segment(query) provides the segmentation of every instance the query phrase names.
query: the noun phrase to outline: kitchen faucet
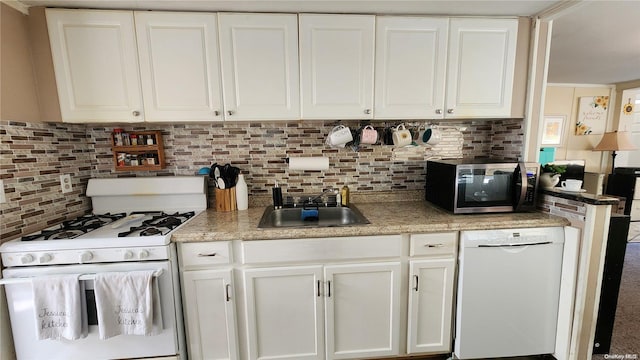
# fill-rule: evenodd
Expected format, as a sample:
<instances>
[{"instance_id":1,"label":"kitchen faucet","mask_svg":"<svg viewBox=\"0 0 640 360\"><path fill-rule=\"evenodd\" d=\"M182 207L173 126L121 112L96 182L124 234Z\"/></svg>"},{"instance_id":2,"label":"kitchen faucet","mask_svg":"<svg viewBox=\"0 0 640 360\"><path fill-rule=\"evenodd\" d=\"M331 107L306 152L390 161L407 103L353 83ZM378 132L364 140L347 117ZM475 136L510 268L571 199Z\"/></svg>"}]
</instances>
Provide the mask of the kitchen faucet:
<instances>
[{"instance_id":1,"label":"kitchen faucet","mask_svg":"<svg viewBox=\"0 0 640 360\"><path fill-rule=\"evenodd\" d=\"M315 196L310 196L307 201L304 202L304 205L317 205L317 201L326 193L328 192L335 193L336 190L331 187L327 187L329 188L323 189L321 193Z\"/></svg>"}]
</instances>

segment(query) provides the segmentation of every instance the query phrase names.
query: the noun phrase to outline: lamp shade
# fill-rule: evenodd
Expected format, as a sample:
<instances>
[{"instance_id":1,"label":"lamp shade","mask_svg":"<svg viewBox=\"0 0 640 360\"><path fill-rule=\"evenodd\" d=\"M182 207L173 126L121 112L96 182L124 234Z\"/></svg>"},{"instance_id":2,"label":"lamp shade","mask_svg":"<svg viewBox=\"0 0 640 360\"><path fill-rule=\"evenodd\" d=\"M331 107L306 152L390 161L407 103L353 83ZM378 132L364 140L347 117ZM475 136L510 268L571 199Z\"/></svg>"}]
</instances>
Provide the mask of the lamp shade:
<instances>
[{"instance_id":1,"label":"lamp shade","mask_svg":"<svg viewBox=\"0 0 640 360\"><path fill-rule=\"evenodd\" d=\"M626 132L620 132L614 131L612 132L606 132L599 143L594 147L593 151L610 151L631 150L635 150L636 148L633 143L632 144Z\"/></svg>"}]
</instances>

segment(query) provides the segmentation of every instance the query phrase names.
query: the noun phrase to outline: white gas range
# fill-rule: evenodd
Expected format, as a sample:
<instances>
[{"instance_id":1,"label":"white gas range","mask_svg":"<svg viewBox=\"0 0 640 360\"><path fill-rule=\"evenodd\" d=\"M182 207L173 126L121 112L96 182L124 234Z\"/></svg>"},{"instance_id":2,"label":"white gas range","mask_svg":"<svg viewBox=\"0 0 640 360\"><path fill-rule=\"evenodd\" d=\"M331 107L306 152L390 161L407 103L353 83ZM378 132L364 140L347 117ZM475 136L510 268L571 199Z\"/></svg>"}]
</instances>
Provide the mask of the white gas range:
<instances>
[{"instance_id":1,"label":"white gas range","mask_svg":"<svg viewBox=\"0 0 640 360\"><path fill-rule=\"evenodd\" d=\"M90 179L87 188L87 196L91 197L93 213L63 223L0 245L0 251L5 268L0 283L5 285L17 359L45 358L50 359L116 359L171 356L184 359L185 347L175 245L170 242L172 232L206 209L207 205L206 181L204 177L186 176L182 177L166 177ZM155 336L118 336L105 340L98 340L92 276L101 272L139 271L137 270L153 270L157 273L164 331ZM31 278L58 274L79 274L84 283L89 332L87 337L73 341L37 340L35 332L36 324L32 299Z\"/></svg>"}]
</instances>

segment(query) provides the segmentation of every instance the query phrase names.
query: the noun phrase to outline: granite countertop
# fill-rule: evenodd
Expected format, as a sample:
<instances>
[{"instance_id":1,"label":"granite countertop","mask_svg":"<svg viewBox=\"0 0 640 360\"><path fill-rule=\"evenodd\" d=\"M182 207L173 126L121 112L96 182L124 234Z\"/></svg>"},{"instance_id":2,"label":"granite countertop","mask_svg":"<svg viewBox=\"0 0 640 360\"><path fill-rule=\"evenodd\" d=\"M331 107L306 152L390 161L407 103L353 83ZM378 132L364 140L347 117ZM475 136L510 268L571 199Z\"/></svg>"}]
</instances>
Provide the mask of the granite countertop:
<instances>
[{"instance_id":1,"label":"granite countertop","mask_svg":"<svg viewBox=\"0 0 640 360\"><path fill-rule=\"evenodd\" d=\"M592 194L585 192L571 192L565 191L558 187L552 188L542 188L541 191L542 194L550 195L570 200L573 200L593 205L614 205L618 204L619 200L618 198L606 195L598 195Z\"/></svg>"},{"instance_id":2,"label":"granite countertop","mask_svg":"<svg viewBox=\"0 0 640 360\"><path fill-rule=\"evenodd\" d=\"M495 214L454 215L438 208L425 201L407 201L403 202L373 203L358 203L354 204L371 223L359 226L261 229L257 227L266 206L251 207L246 211L218 212L211 208L192 219L184 226L173 233L172 242L191 242L237 240L293 239L298 238L385 235L412 233L444 232L448 231L555 226L564 226L570 223L564 218L540 212Z\"/></svg>"}]
</instances>

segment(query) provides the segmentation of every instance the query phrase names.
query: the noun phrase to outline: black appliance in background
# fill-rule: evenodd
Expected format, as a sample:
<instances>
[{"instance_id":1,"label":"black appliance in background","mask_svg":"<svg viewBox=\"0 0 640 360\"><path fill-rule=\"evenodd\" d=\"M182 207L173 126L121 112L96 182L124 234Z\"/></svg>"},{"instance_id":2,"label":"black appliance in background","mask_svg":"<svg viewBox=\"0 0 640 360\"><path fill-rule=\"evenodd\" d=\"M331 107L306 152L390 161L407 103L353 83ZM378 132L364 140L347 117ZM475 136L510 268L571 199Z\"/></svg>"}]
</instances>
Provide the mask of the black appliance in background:
<instances>
[{"instance_id":1,"label":"black appliance in background","mask_svg":"<svg viewBox=\"0 0 640 360\"><path fill-rule=\"evenodd\" d=\"M640 168L635 168L626 167L622 168L615 168L613 174L609 175L607 181L606 194L625 197L625 206L624 215L631 215L631 210L633 206L633 202L637 195L635 193L636 183L640 177Z\"/></svg>"},{"instance_id":2,"label":"black appliance in background","mask_svg":"<svg viewBox=\"0 0 640 360\"><path fill-rule=\"evenodd\" d=\"M609 354L613 329L619 293L625 255L630 222L630 218L628 215L612 214L610 221L603 274L599 307L595 333L593 352L595 354Z\"/></svg>"}]
</instances>

